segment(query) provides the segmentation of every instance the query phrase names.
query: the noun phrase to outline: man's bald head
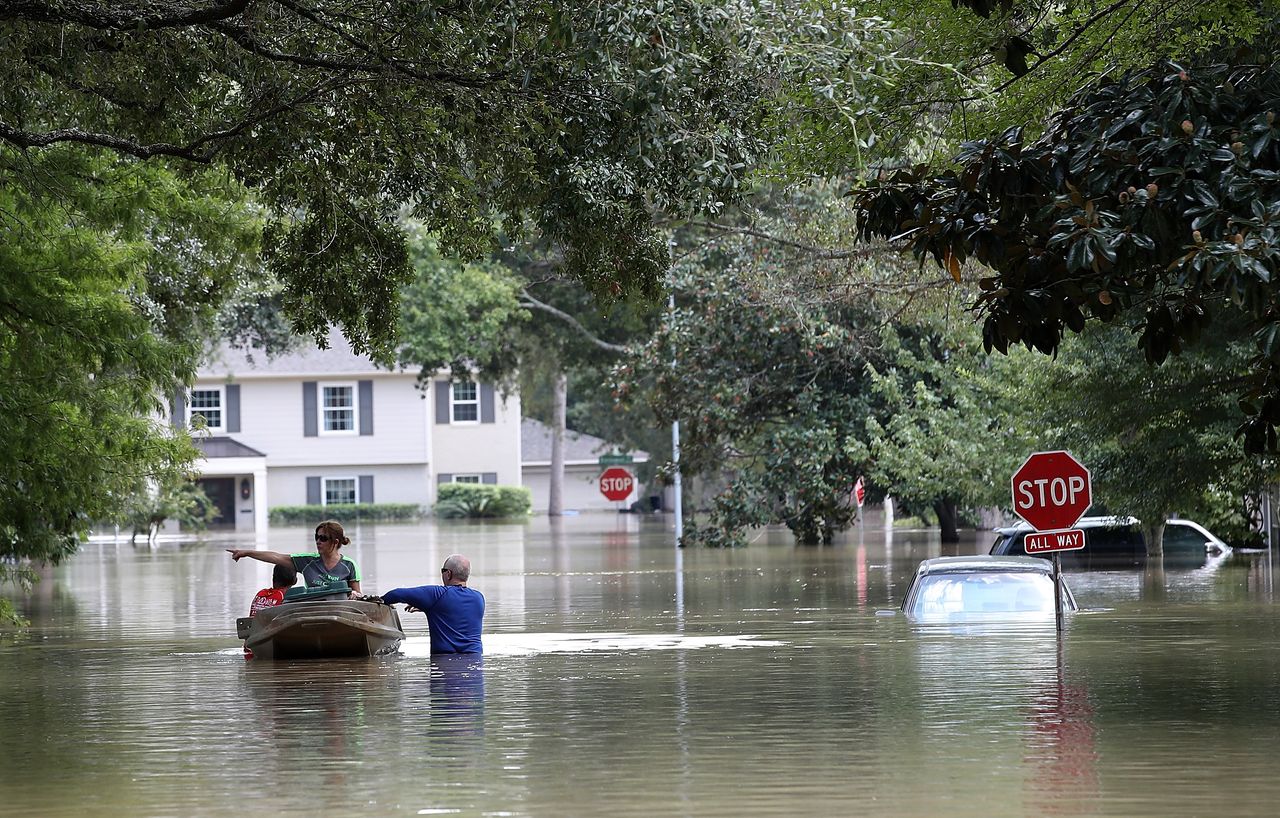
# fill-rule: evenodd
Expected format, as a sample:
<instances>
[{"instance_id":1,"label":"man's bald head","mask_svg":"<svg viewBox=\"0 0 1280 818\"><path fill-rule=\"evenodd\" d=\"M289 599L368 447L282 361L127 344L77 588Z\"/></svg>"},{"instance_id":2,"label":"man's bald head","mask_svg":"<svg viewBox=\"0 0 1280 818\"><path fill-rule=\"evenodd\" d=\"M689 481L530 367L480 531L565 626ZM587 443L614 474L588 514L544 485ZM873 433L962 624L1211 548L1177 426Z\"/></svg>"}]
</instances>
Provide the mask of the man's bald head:
<instances>
[{"instance_id":1,"label":"man's bald head","mask_svg":"<svg viewBox=\"0 0 1280 818\"><path fill-rule=\"evenodd\" d=\"M452 554L446 558L442 567L442 571L449 571L453 580L461 582L467 582L470 572L470 560L460 554Z\"/></svg>"}]
</instances>

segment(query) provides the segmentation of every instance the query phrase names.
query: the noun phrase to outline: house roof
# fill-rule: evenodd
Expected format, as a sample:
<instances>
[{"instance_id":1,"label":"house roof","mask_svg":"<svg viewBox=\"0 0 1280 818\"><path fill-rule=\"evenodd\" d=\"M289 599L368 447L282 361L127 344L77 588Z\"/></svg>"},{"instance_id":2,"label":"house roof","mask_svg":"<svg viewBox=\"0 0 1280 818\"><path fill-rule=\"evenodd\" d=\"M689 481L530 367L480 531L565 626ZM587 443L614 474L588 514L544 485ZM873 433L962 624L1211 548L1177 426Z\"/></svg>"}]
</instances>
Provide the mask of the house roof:
<instances>
[{"instance_id":1,"label":"house roof","mask_svg":"<svg viewBox=\"0 0 1280 818\"><path fill-rule=\"evenodd\" d=\"M265 454L229 437L221 436L204 437L194 435L192 439L197 448L201 449L206 458L247 457L265 457Z\"/></svg>"},{"instance_id":2,"label":"house roof","mask_svg":"<svg viewBox=\"0 0 1280 818\"><path fill-rule=\"evenodd\" d=\"M328 349L319 349L310 338L302 338L298 348L271 357L261 350L246 352L223 344L213 351L199 369L198 379L218 379L228 377L301 375L306 376L370 374L409 371L398 367L391 370L378 366L368 356L356 354L347 340L340 331L331 330L328 339Z\"/></svg>"},{"instance_id":3,"label":"house roof","mask_svg":"<svg viewBox=\"0 0 1280 818\"><path fill-rule=\"evenodd\" d=\"M521 429L521 454L523 463L549 463L551 456L552 430L550 426L531 418L523 418ZM588 434L567 430L565 438L565 449L564 456L566 462L595 462L600 455L615 451L618 447L608 441ZM633 450L626 453L632 456L635 462L647 462L649 458L648 452Z\"/></svg>"}]
</instances>

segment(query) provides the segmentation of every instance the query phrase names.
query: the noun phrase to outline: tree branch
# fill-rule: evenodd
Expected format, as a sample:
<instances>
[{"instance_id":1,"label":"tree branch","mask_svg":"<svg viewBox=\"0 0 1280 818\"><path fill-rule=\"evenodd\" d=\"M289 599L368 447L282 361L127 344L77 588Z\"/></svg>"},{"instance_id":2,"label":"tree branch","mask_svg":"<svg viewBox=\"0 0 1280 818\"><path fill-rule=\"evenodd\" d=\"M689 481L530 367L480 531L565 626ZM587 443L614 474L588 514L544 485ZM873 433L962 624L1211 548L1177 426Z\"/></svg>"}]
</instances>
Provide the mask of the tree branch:
<instances>
[{"instance_id":1,"label":"tree branch","mask_svg":"<svg viewBox=\"0 0 1280 818\"><path fill-rule=\"evenodd\" d=\"M878 246L870 246L841 250L834 250L787 239L750 228L728 225L705 221L689 221L688 225L718 231L748 236L805 252L820 260L839 260L868 258L877 254L887 252L889 248Z\"/></svg>"},{"instance_id":2,"label":"tree branch","mask_svg":"<svg viewBox=\"0 0 1280 818\"><path fill-rule=\"evenodd\" d=\"M157 156L169 156L205 164L211 161L217 152L218 146L201 149L210 143L229 139L239 135L248 128L291 110L319 93L340 87L344 82L332 80L317 85L294 98L285 101L225 129L202 135L184 146L171 143L144 144L112 135L69 128L40 133L20 130L0 120L0 140L7 141L21 148L43 147L57 143L72 142L103 147L142 159L147 159Z\"/></svg>"},{"instance_id":3,"label":"tree branch","mask_svg":"<svg viewBox=\"0 0 1280 818\"><path fill-rule=\"evenodd\" d=\"M571 326L581 333L591 343L603 350L611 353L620 354L628 351L628 347L611 343L597 337L572 316L550 305L543 303L532 296L526 291L522 291L520 297L520 304L526 308L539 310L555 317Z\"/></svg>"},{"instance_id":4,"label":"tree branch","mask_svg":"<svg viewBox=\"0 0 1280 818\"><path fill-rule=\"evenodd\" d=\"M83 0L68 0L64 2L41 2L37 0L9 0L0 6L0 20L22 20L56 24L75 23L97 30L149 30L207 24L240 16L256 0L222 0L195 7L184 7L172 2L121 3L110 0L100 3Z\"/></svg>"}]
</instances>

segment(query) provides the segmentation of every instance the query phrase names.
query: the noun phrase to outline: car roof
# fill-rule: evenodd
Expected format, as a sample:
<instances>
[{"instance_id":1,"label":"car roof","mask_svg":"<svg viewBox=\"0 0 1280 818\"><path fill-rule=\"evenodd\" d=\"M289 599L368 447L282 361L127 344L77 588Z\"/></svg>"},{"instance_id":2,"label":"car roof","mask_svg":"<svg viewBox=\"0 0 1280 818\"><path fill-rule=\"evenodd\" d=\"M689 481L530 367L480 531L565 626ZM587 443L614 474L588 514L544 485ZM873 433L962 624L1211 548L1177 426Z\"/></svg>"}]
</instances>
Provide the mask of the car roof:
<instances>
[{"instance_id":1,"label":"car roof","mask_svg":"<svg viewBox=\"0 0 1280 818\"><path fill-rule=\"evenodd\" d=\"M1052 571L1052 563L1044 559L1028 556L1007 556L974 555L962 556L938 557L922 561L917 570L918 575L955 572L984 571L1032 572L1046 574Z\"/></svg>"},{"instance_id":2,"label":"car roof","mask_svg":"<svg viewBox=\"0 0 1280 818\"><path fill-rule=\"evenodd\" d=\"M1119 527L1137 525L1139 522L1135 517L1111 515L1104 516L1083 517L1070 528ZM1016 533L1033 530L1031 526L1024 521L1019 521L1014 526L998 527L993 530L1003 534Z\"/></svg>"},{"instance_id":3,"label":"car roof","mask_svg":"<svg viewBox=\"0 0 1280 818\"><path fill-rule=\"evenodd\" d=\"M1100 516L1082 517L1072 528L1085 529L1103 527L1121 527L1138 525L1140 521L1132 516L1115 516ZM1184 518L1168 518L1165 525L1174 524L1188 525L1217 542L1221 540L1195 521ZM998 527L992 529L1002 535L1013 534L1032 531L1032 527L1024 521L1019 520L1015 525Z\"/></svg>"}]
</instances>

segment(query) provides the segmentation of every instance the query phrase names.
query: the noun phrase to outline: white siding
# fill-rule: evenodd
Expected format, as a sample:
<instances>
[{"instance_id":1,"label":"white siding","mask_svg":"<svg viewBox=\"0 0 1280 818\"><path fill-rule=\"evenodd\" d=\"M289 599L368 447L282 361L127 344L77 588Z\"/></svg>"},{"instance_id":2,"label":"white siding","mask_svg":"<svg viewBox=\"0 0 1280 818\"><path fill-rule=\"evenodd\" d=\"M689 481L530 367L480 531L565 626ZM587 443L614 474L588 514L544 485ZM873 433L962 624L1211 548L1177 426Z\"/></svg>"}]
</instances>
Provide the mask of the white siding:
<instances>
[{"instance_id":1,"label":"white siding","mask_svg":"<svg viewBox=\"0 0 1280 818\"><path fill-rule=\"evenodd\" d=\"M356 477L371 474L374 478L374 501L378 503L410 503L427 506L433 496L429 488L428 474L425 464L413 465L373 465L351 464L272 468L268 472L268 487L271 506L305 505L307 500L306 477Z\"/></svg>"},{"instance_id":2,"label":"white siding","mask_svg":"<svg viewBox=\"0 0 1280 818\"><path fill-rule=\"evenodd\" d=\"M248 379L241 381L241 432L231 435L238 441L265 453L269 469L299 465L362 463L367 464L425 463L428 458L425 420L428 407L412 376L397 375L377 377L354 376L341 379L347 381L363 379L373 380L373 408L374 422L372 435L324 436L304 437L302 379ZM283 500L273 495L272 503L284 504ZM316 377L322 383L327 379Z\"/></svg>"},{"instance_id":3,"label":"white siding","mask_svg":"<svg viewBox=\"0 0 1280 818\"><path fill-rule=\"evenodd\" d=\"M434 457L431 467L432 474L482 473L489 472L497 473L497 484L517 486L522 484L520 452L521 411L519 395L513 394L504 398L500 395L494 395L495 422L470 424L437 424L432 416L430 427L432 436L431 449Z\"/></svg>"}]
</instances>

